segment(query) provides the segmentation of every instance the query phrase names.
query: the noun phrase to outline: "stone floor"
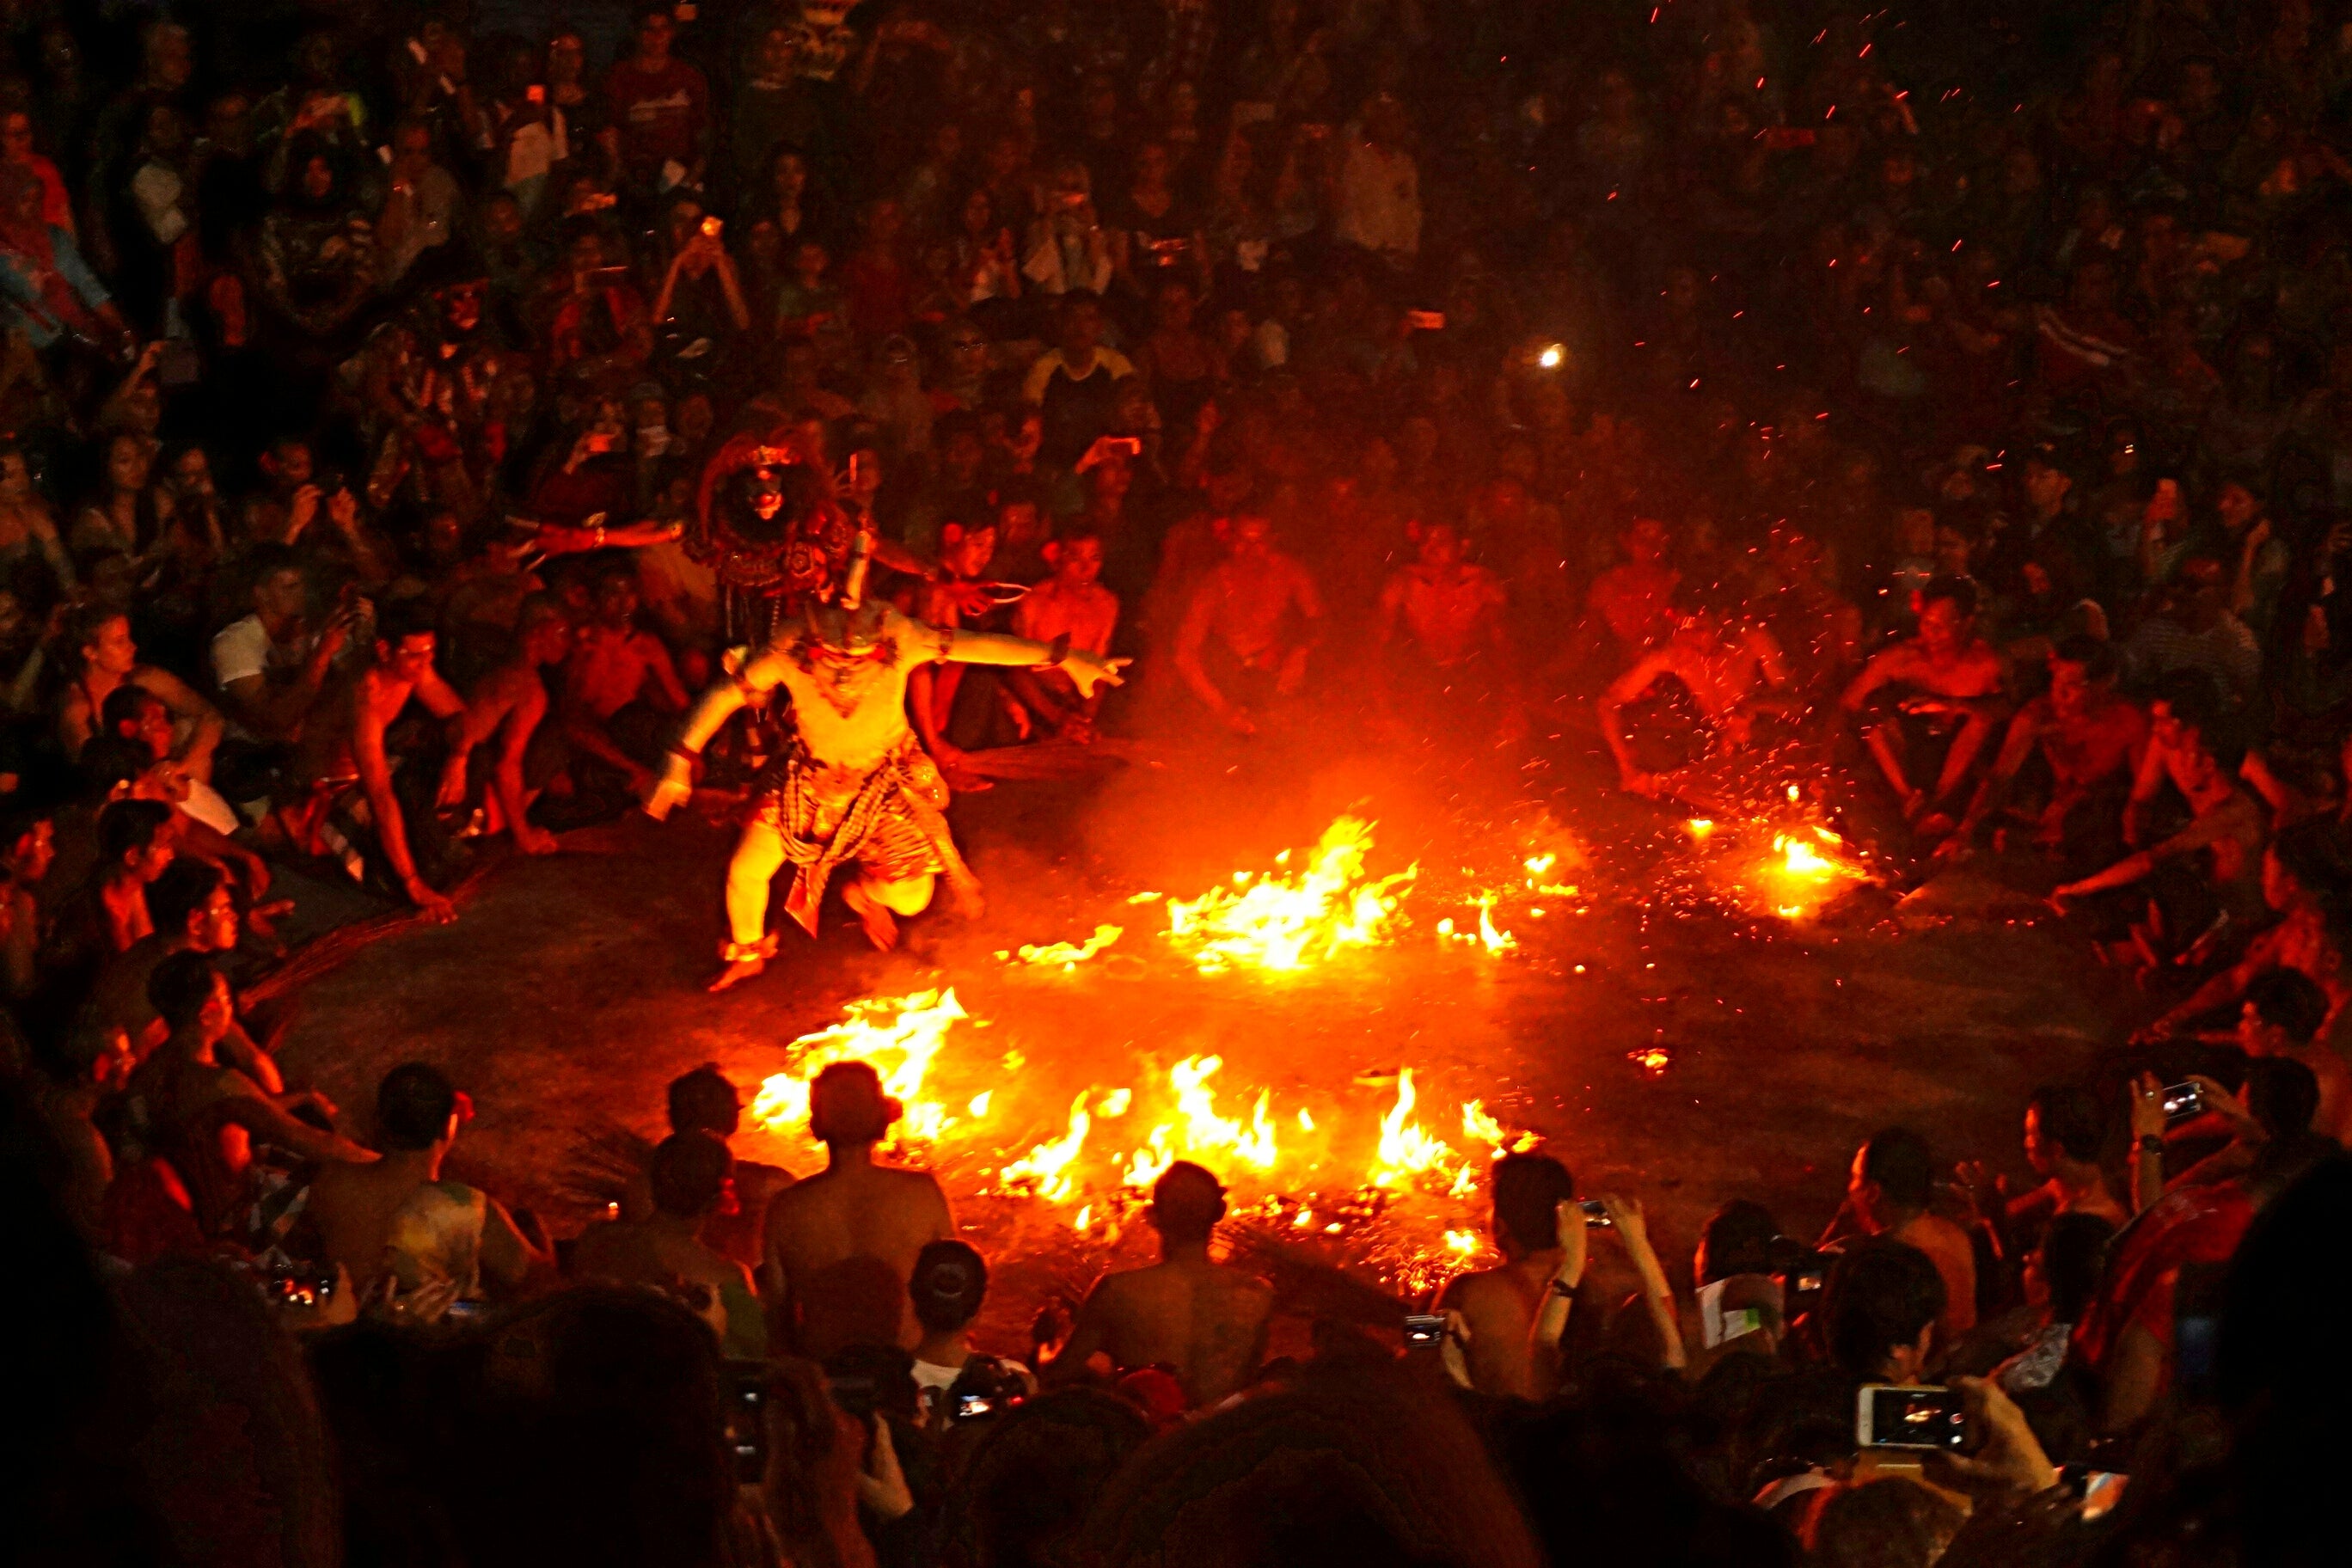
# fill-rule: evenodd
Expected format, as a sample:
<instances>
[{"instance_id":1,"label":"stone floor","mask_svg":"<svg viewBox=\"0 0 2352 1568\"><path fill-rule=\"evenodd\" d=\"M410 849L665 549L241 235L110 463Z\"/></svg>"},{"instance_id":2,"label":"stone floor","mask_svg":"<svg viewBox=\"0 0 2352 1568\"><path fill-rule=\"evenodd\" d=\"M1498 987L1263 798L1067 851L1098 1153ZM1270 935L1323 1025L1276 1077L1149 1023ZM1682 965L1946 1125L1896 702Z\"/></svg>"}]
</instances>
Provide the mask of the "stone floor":
<instances>
[{"instance_id":1,"label":"stone floor","mask_svg":"<svg viewBox=\"0 0 2352 1568\"><path fill-rule=\"evenodd\" d=\"M1015 1100L1008 1125L1055 1133L1076 1088L1125 1082L1148 1063L1216 1050L1225 1078L1370 1127L1393 1099L1385 1078L1410 1065L1440 1122L1474 1095L1513 1122L1542 1131L1590 1189L1616 1184L1644 1194L1664 1254L1686 1253L1699 1218L1726 1196L1765 1198L1792 1234L1811 1234L1836 1207L1855 1142L1889 1121L1917 1125L1948 1158L1979 1155L2021 1171L2016 1131L2023 1097L2036 1083L2081 1072L2148 1006L2089 961L2087 945L1997 882L1956 875L1904 901L1866 888L1814 921L1745 917L1690 900L1694 851L1681 820L1594 787L1591 762L1570 743L1520 771L1464 776L1417 754L1370 754L1298 744L1147 754L1093 784L1017 783L959 800L953 813L992 901L979 926L927 915L898 953L873 953L835 903L815 942L787 927L782 962L732 994L709 996L727 830L684 815L658 826L640 817L570 836L561 855L493 870L449 927L400 930L300 988L283 1053L291 1075L318 1083L363 1121L373 1081L393 1063L419 1057L445 1066L479 1106L454 1169L548 1212L558 1233L581 1222L550 1190L586 1129L618 1123L652 1134L668 1078L709 1059L746 1083L777 1069L783 1043L833 1020L842 1002L952 984L974 1017L991 1020L987 1058L941 1058L939 1079L955 1096L992 1088ZM1379 820L1375 870L1419 861L1415 929L1398 944L1289 982L1197 974L1154 944L1159 910L1126 902L1139 889L1188 894L1298 845L1350 807ZM1579 897L1498 906L1521 950L1495 958L1439 942L1429 927L1470 888L1507 879L1536 841L1582 847ZM1093 1266L1055 1217L1001 1198L964 1213L1042 1281ZM993 955L1022 942L1082 938L1102 921L1132 927L1107 961L1065 976L1008 967ZM767 1156L808 1168L806 1145L776 1139ZM1670 1056L1659 1073L1630 1058L1654 1046Z\"/></svg>"}]
</instances>

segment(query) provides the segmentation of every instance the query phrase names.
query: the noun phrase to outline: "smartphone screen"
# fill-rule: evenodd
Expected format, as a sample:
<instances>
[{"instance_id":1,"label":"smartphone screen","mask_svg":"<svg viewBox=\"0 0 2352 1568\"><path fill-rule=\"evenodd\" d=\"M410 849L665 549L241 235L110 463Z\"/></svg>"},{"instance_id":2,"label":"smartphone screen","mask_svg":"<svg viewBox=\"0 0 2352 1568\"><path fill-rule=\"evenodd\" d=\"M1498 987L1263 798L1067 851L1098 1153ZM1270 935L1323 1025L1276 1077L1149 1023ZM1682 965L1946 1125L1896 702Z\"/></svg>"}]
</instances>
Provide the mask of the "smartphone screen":
<instances>
[{"instance_id":1,"label":"smartphone screen","mask_svg":"<svg viewBox=\"0 0 2352 1568\"><path fill-rule=\"evenodd\" d=\"M2168 1121L2179 1121L2200 1114L2205 1108L2200 1089L2193 1083L2181 1083L2166 1088L2163 1091L2163 1110Z\"/></svg>"},{"instance_id":2,"label":"smartphone screen","mask_svg":"<svg viewBox=\"0 0 2352 1568\"><path fill-rule=\"evenodd\" d=\"M1434 1345L1443 1339L1446 1321L1442 1314L1410 1314L1404 1320L1404 1340L1409 1347Z\"/></svg>"},{"instance_id":3,"label":"smartphone screen","mask_svg":"<svg viewBox=\"0 0 2352 1568\"><path fill-rule=\"evenodd\" d=\"M1862 1447L1956 1450L1966 1441L1966 1420L1958 1392L1944 1386L1864 1385L1857 1394L1856 1441Z\"/></svg>"},{"instance_id":4,"label":"smartphone screen","mask_svg":"<svg viewBox=\"0 0 2352 1568\"><path fill-rule=\"evenodd\" d=\"M1598 1199L1586 1199L1580 1202L1579 1206L1584 1216L1587 1228L1613 1228L1613 1221L1609 1215L1604 1201Z\"/></svg>"}]
</instances>

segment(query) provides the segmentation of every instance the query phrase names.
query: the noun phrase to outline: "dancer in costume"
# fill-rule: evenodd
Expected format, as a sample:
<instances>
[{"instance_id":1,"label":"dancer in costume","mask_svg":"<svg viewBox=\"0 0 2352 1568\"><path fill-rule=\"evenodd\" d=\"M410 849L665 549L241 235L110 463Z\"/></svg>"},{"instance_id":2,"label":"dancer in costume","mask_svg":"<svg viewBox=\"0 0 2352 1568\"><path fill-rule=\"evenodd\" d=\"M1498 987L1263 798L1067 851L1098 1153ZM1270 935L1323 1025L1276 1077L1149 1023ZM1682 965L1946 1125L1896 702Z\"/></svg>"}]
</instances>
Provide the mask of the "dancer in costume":
<instances>
[{"instance_id":1,"label":"dancer in costume","mask_svg":"<svg viewBox=\"0 0 2352 1568\"><path fill-rule=\"evenodd\" d=\"M935 628L865 597L866 544L859 540L836 603L805 602L797 619L785 619L757 655L730 664L730 679L716 684L700 699L645 805L657 820L691 795L695 758L731 715L782 686L790 697L794 736L754 785L753 807L729 868L725 899L731 936L720 951L726 965L710 988L722 991L761 972L777 945L764 927L771 882L787 863L797 868L785 911L813 935L827 881L836 868L854 864L856 873L843 892L877 949L896 944L896 916L919 914L929 903L937 879L944 877L961 912L978 913L980 886L957 850L943 816L948 790L907 721L905 688L911 670L935 660L1060 669L1087 696L1100 684L1120 684L1125 660L1070 648L1065 637L1049 646L1000 635Z\"/></svg>"}]
</instances>

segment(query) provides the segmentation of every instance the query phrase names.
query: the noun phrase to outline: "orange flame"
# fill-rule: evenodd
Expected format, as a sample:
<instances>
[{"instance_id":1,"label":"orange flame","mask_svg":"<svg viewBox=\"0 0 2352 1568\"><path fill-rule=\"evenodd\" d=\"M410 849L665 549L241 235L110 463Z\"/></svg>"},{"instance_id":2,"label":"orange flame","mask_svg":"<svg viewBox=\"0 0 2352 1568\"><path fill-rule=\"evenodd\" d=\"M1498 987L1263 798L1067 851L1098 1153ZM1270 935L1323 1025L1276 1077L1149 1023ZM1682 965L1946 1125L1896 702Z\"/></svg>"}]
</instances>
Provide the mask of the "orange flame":
<instances>
[{"instance_id":1,"label":"orange flame","mask_svg":"<svg viewBox=\"0 0 2352 1568\"><path fill-rule=\"evenodd\" d=\"M1088 1110L1088 1092L1081 1091L1072 1104L1067 1131L1061 1139L1039 1144L1025 1156L1007 1165L999 1174L1005 1192L1026 1192L1053 1202L1062 1202L1072 1196L1076 1188L1071 1168L1086 1143L1092 1123Z\"/></svg>"},{"instance_id":2,"label":"orange flame","mask_svg":"<svg viewBox=\"0 0 2352 1568\"><path fill-rule=\"evenodd\" d=\"M1382 1121L1378 1159L1371 1174L1375 1186L1394 1187L1409 1184L1412 1178L1447 1163L1454 1152L1444 1142L1425 1131L1411 1116L1418 1099L1410 1068L1399 1072L1397 1104Z\"/></svg>"},{"instance_id":3,"label":"orange flame","mask_svg":"<svg viewBox=\"0 0 2352 1568\"><path fill-rule=\"evenodd\" d=\"M1124 934L1123 928L1107 923L1098 925L1089 938L1080 945L1061 941L1045 945L1025 943L1018 947L1016 955L1022 963L1034 966L1059 966L1066 973L1079 963L1093 958L1114 943Z\"/></svg>"},{"instance_id":4,"label":"orange flame","mask_svg":"<svg viewBox=\"0 0 2352 1568\"><path fill-rule=\"evenodd\" d=\"M1366 878L1363 863L1372 844L1371 823L1343 816L1324 833L1305 871L1295 875L1234 873L1231 888L1213 887L1195 900L1169 900L1169 938L1205 974L1243 967L1285 973L1386 941L1402 895L1394 890L1417 878L1418 866L1375 879ZM1287 865L1289 851L1283 852L1276 864Z\"/></svg>"},{"instance_id":5,"label":"orange flame","mask_svg":"<svg viewBox=\"0 0 2352 1568\"><path fill-rule=\"evenodd\" d=\"M810 1083L826 1067L841 1061L864 1060L875 1068L887 1093L899 1100L906 1111L898 1131L901 1139L934 1141L950 1120L944 1107L922 1097L926 1079L953 1025L969 1017L951 987L894 998L864 1000L848 1004L843 1021L795 1039L786 1049L787 1069L764 1079L750 1110L752 1120L782 1135L806 1134Z\"/></svg>"}]
</instances>

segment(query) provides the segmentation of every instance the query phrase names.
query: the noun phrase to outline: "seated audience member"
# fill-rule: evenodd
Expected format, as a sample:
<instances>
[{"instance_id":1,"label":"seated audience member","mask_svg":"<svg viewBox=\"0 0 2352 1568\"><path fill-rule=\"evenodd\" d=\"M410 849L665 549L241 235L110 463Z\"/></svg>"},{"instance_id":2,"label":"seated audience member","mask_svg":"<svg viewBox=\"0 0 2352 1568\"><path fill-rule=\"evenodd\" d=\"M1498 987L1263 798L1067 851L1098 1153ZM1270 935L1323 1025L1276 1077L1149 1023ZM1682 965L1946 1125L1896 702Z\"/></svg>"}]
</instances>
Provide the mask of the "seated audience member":
<instances>
[{"instance_id":1,"label":"seated audience member","mask_svg":"<svg viewBox=\"0 0 2352 1568\"><path fill-rule=\"evenodd\" d=\"M971 1346L971 1328L985 1302L989 1276L985 1260L977 1250L962 1241L947 1240L929 1243L919 1256L909 1283L909 1300L922 1335L914 1349L912 1375L934 1421L955 1415L954 1393L960 1386L982 1397L998 1399L1006 1388L1026 1396L1036 1394L1036 1380L1024 1365L978 1353Z\"/></svg>"},{"instance_id":2,"label":"seated audience member","mask_svg":"<svg viewBox=\"0 0 2352 1568\"><path fill-rule=\"evenodd\" d=\"M223 709L249 736L269 743L298 741L302 725L326 687L335 663L364 620L364 605L354 595L347 595L314 626L299 554L292 546L268 542L255 545L239 564L248 575L250 613L221 628L210 644L210 660Z\"/></svg>"},{"instance_id":3,"label":"seated audience member","mask_svg":"<svg viewBox=\"0 0 2352 1568\"><path fill-rule=\"evenodd\" d=\"M2300 1062L2273 1059L2250 1062L2243 1089L2234 1095L2210 1078L2196 1078L2208 1103L2231 1127L2233 1145L2206 1163L2213 1170L2237 1172L2210 1181L2197 1168L2167 1184L2114 1242L2096 1293L2075 1330L2070 1353L2096 1384L2096 1430L2110 1436L2134 1432L2158 1408L2178 1374L2176 1295L2185 1269L2227 1262L2262 1208L2322 1160L2335 1158L2340 1148L2310 1130L2320 1092L2311 1070ZM2143 1179L2161 1164L2165 1141L2160 1084L2144 1079L2132 1100L2137 1167Z\"/></svg>"},{"instance_id":4,"label":"seated audience member","mask_svg":"<svg viewBox=\"0 0 2352 1568\"><path fill-rule=\"evenodd\" d=\"M686 1299L718 1331L724 1353L730 1358L757 1360L766 1356L766 1326L748 1268L708 1247L698 1235L706 1223L732 1201L733 1158L722 1138L697 1130L674 1133L656 1149L649 1174L653 1212L640 1219L623 1219L592 1227L579 1238L570 1266L576 1278L654 1287Z\"/></svg>"},{"instance_id":5,"label":"seated audience member","mask_svg":"<svg viewBox=\"0 0 2352 1568\"><path fill-rule=\"evenodd\" d=\"M1160 1261L1152 1266L1105 1274L1090 1289L1077 1312L1069 1336L1045 1373L1050 1382L1066 1382L1095 1373L1097 1356L1115 1373L1161 1364L1172 1367L1191 1408L1214 1405L1247 1384L1263 1357L1273 1299L1266 1282L1237 1267L1213 1262L1209 1256L1210 1237L1227 1211L1223 1188L1206 1169L1180 1160L1155 1183L1149 1220L1160 1238Z\"/></svg>"},{"instance_id":6,"label":"seated audience member","mask_svg":"<svg viewBox=\"0 0 2352 1568\"><path fill-rule=\"evenodd\" d=\"M2056 1383L2064 1363L2074 1323L2079 1322L2100 1279L2108 1249L2119 1228L2102 1215L2077 1212L2058 1215L2045 1228L2037 1245L2026 1254L2021 1278L2027 1333L2016 1349L1989 1374L2013 1400L2025 1401Z\"/></svg>"},{"instance_id":7,"label":"seated audience member","mask_svg":"<svg viewBox=\"0 0 2352 1568\"><path fill-rule=\"evenodd\" d=\"M150 997L168 1032L165 1040L135 1069L128 1089L143 1148L168 1160L191 1195L199 1226L207 1237L222 1235L239 1210L257 1150L268 1147L327 1164L373 1163L377 1154L295 1112L317 1113L323 1105L315 1095L271 1093L246 1071L222 1059L219 1047L234 1026L234 1001L227 983L211 954L184 952L159 963L150 982Z\"/></svg>"},{"instance_id":8,"label":"seated audience member","mask_svg":"<svg viewBox=\"0 0 2352 1568\"><path fill-rule=\"evenodd\" d=\"M722 1255L756 1270L761 1264L766 1209L772 1194L793 1183L793 1173L773 1165L737 1159L731 1175L735 1205L723 1205L708 1218L699 1235L703 1242ZM740 1125L740 1100L737 1089L714 1063L707 1063L670 1081L667 1092L667 1118L672 1134L704 1131L725 1142L731 1141ZM621 1198L623 1218L644 1219L654 1212L649 1183L642 1178L633 1180Z\"/></svg>"},{"instance_id":9,"label":"seated audience member","mask_svg":"<svg viewBox=\"0 0 2352 1568\"><path fill-rule=\"evenodd\" d=\"M2053 1085L2034 1089L2024 1112L2022 1143L2028 1164L2043 1182L2025 1193L2012 1194L2006 1176L1990 1177L1982 1163L1964 1163L1958 1173L1977 1195L1979 1211L1991 1223L2007 1256L2015 1256L2025 1238L2057 1216L2086 1213L2117 1227L2129 1219L2129 1210L2110 1190L2099 1162L2107 1126L2095 1096L2079 1088Z\"/></svg>"},{"instance_id":10,"label":"seated audience member","mask_svg":"<svg viewBox=\"0 0 2352 1568\"><path fill-rule=\"evenodd\" d=\"M1438 1308L1460 1312L1469 1334L1465 1355L1472 1385L1484 1394L1530 1399L1540 1394L1530 1331L1549 1292L1561 1285L1572 1292L1581 1282L1583 1258L1569 1259L1560 1244L1559 1210L1576 1204L1573 1180L1564 1164L1548 1155L1513 1154L1496 1162L1491 1169L1492 1233L1505 1261L1499 1268L1456 1276L1439 1296Z\"/></svg>"},{"instance_id":11,"label":"seated audience member","mask_svg":"<svg viewBox=\"0 0 2352 1568\"><path fill-rule=\"evenodd\" d=\"M2200 555L2183 560L2162 593L2157 609L2127 640L2122 652L2126 665L2140 681L2152 684L2179 670L2196 670L2218 683L2234 709L2243 709L2257 700L2262 659L2260 647L2251 629L2231 612L2229 571L2219 560Z\"/></svg>"},{"instance_id":12,"label":"seated audience member","mask_svg":"<svg viewBox=\"0 0 2352 1568\"><path fill-rule=\"evenodd\" d=\"M68 629L66 641L79 655L79 671L63 691L59 711L59 739L68 761L75 761L91 736L101 731L103 707L110 695L125 683L149 690L169 710L179 736L170 750L188 777L208 781L223 730L220 713L176 676L139 659L129 616L115 606L101 605L84 609Z\"/></svg>"},{"instance_id":13,"label":"seated audience member","mask_svg":"<svg viewBox=\"0 0 2352 1568\"><path fill-rule=\"evenodd\" d=\"M76 1002L85 994L108 957L124 953L154 930L145 897L147 889L172 864L174 858L177 817L170 807L153 800L119 800L107 805L97 816L97 861L86 884L60 902L42 961L53 984L68 987Z\"/></svg>"},{"instance_id":14,"label":"seated audience member","mask_svg":"<svg viewBox=\"0 0 2352 1568\"><path fill-rule=\"evenodd\" d=\"M157 965L176 952L194 952L226 956L234 951L238 941L239 917L226 878L217 866L188 857L175 858L144 890L152 930L125 951L110 956L99 968L90 1007L104 1026L123 1030L142 1056L160 1042L164 1026L148 997L148 984ZM255 1063L240 1058L235 1062L274 1094L282 1089L273 1066L257 1070ZM233 1026L226 1044L232 1051L256 1051L241 1026Z\"/></svg>"},{"instance_id":15,"label":"seated audience member","mask_svg":"<svg viewBox=\"0 0 2352 1568\"><path fill-rule=\"evenodd\" d=\"M365 1284L393 1274L402 1293L426 1291L416 1310L425 1317L437 1317L452 1301L519 1289L532 1266L551 1261L500 1203L476 1188L441 1177L442 1166L472 1108L440 1070L419 1061L394 1067L378 1085L374 1135L382 1152L362 1163L324 1166L311 1183L307 1210L321 1238L324 1261Z\"/></svg>"},{"instance_id":16,"label":"seated audience member","mask_svg":"<svg viewBox=\"0 0 2352 1568\"><path fill-rule=\"evenodd\" d=\"M2325 1030L2331 1015L2326 993L2301 971L2282 967L2259 977L2247 989L2238 1026L2237 1043L2253 1059L2275 1058L2300 1064L2311 1071L2319 1098L2309 1122L2310 1131L2352 1149L2352 1068L2328 1041Z\"/></svg>"},{"instance_id":17,"label":"seated audience member","mask_svg":"<svg viewBox=\"0 0 2352 1568\"><path fill-rule=\"evenodd\" d=\"M1051 574L1013 606L1013 635L1052 646L1066 637L1069 647L1108 657L1121 609L1118 597L1098 582L1104 558L1101 537L1080 525L1070 525L1043 547ZM1082 696L1069 678L1057 668L1007 669L1003 677L1032 727L1030 732L1079 742L1090 741L1107 689L1098 687L1091 696Z\"/></svg>"},{"instance_id":18,"label":"seated audience member","mask_svg":"<svg viewBox=\"0 0 2352 1568\"><path fill-rule=\"evenodd\" d=\"M256 934L266 934L269 918L279 910L256 905L272 883L272 873L264 858L206 821L206 815L189 810L199 791L212 802L212 809L236 821L235 814L211 788L181 773L178 763L158 755L149 739L131 740L110 733L97 735L83 750L79 770L84 784L102 801L127 800L157 801L173 809L171 834L176 853L214 863L233 879L248 908L254 910ZM108 701L115 704L124 695L120 691Z\"/></svg>"},{"instance_id":19,"label":"seated audience member","mask_svg":"<svg viewBox=\"0 0 2352 1568\"><path fill-rule=\"evenodd\" d=\"M379 616L372 661L328 688L306 724L291 782L294 793L278 805L271 822L286 841L303 854L360 853L352 835L368 839L389 879L430 919L445 922L455 918L451 902L424 880L414 856L410 828L394 783L395 760L386 748L387 731L413 697L452 734L463 723L464 702L435 668L436 633L415 606L388 606ZM454 777L445 767L435 799L453 802L463 795L462 760ZM355 809L364 804L366 827Z\"/></svg>"},{"instance_id":20,"label":"seated audience member","mask_svg":"<svg viewBox=\"0 0 2352 1568\"><path fill-rule=\"evenodd\" d=\"M116 1169L112 1148L95 1122L101 1104L126 1084L135 1062L122 1032L106 1028L91 1022L74 1027L32 1053L32 1070L26 1079L34 1110L54 1142L64 1167L58 1194L61 1206L87 1243L96 1248L105 1241L107 1199Z\"/></svg>"},{"instance_id":21,"label":"seated audience member","mask_svg":"<svg viewBox=\"0 0 2352 1568\"><path fill-rule=\"evenodd\" d=\"M1969 1237L1960 1226L1934 1213L1935 1166L1926 1141L1906 1128L1888 1128L1874 1134L1854 1153L1845 1206L1822 1240L1825 1248L1844 1234L1847 1220L1864 1236L1886 1238L1913 1247L1932 1260L1946 1288L1936 1327L1947 1345L1973 1327L1976 1318L1976 1274L1974 1251Z\"/></svg>"},{"instance_id":22,"label":"seated audience member","mask_svg":"<svg viewBox=\"0 0 2352 1568\"><path fill-rule=\"evenodd\" d=\"M903 1112L869 1065L855 1061L828 1065L810 1086L810 1131L827 1148L828 1167L774 1194L767 1208L762 1282L773 1343L820 1361L853 1342L912 1346L917 1334L904 1322L907 1282L923 1246L955 1235L947 1198L929 1173L876 1164L873 1151Z\"/></svg>"},{"instance_id":23,"label":"seated audience member","mask_svg":"<svg viewBox=\"0 0 2352 1568\"><path fill-rule=\"evenodd\" d=\"M1846 1250L1832 1264L1826 1278L1822 1306L1823 1344L1836 1371L1853 1383L1921 1384L1931 1381L1938 1341L1937 1323L1948 1316L1949 1306L1943 1275L1928 1256L1916 1247L1880 1235Z\"/></svg>"},{"instance_id":24,"label":"seated audience member","mask_svg":"<svg viewBox=\"0 0 2352 1568\"><path fill-rule=\"evenodd\" d=\"M659 759L676 721L687 709L688 698L665 644L637 624L639 592L634 569L625 564L607 569L596 578L590 616L578 626L563 668L561 707L564 736L576 763L597 763L620 773L629 795L641 795L651 780L650 765Z\"/></svg>"},{"instance_id":25,"label":"seated audience member","mask_svg":"<svg viewBox=\"0 0 2352 1568\"><path fill-rule=\"evenodd\" d=\"M1241 735L1254 734L1270 705L1297 694L1307 680L1309 658L1319 639L1326 613L1313 580L1296 560L1274 548L1268 519L1244 512L1233 518L1226 557L1194 584L1175 639L1174 662L1179 674L1210 715Z\"/></svg>"},{"instance_id":26,"label":"seated audience member","mask_svg":"<svg viewBox=\"0 0 2352 1568\"><path fill-rule=\"evenodd\" d=\"M142 748L157 764L170 762L173 729L170 709L149 690L127 683L117 688L104 701L98 733L124 740ZM180 774L177 806L185 815L224 837L245 826L233 807L204 779Z\"/></svg>"},{"instance_id":27,"label":"seated audience member","mask_svg":"<svg viewBox=\"0 0 2352 1568\"><path fill-rule=\"evenodd\" d=\"M2130 780L2136 777L2147 748L2148 723L2137 704L2115 693L2117 664L2109 643L2086 636L2063 639L2048 657L2049 689L2026 703L2011 721L2000 751L1950 842L1956 848L1969 842L1982 823L2011 816L2032 823L2035 846L2078 864L2108 835ZM2011 792L2026 763L2038 755L2049 772L2049 793L2037 810L2021 811L2010 804Z\"/></svg>"},{"instance_id":28,"label":"seated audience member","mask_svg":"<svg viewBox=\"0 0 2352 1568\"><path fill-rule=\"evenodd\" d=\"M1979 594L1974 581L1963 576L1937 575L1920 591L1916 635L1871 658L1839 700L1901 806L1905 820L1924 837L1943 837L1955 829L1954 812L1981 751L2004 710L2001 658L1975 630Z\"/></svg>"}]
</instances>

